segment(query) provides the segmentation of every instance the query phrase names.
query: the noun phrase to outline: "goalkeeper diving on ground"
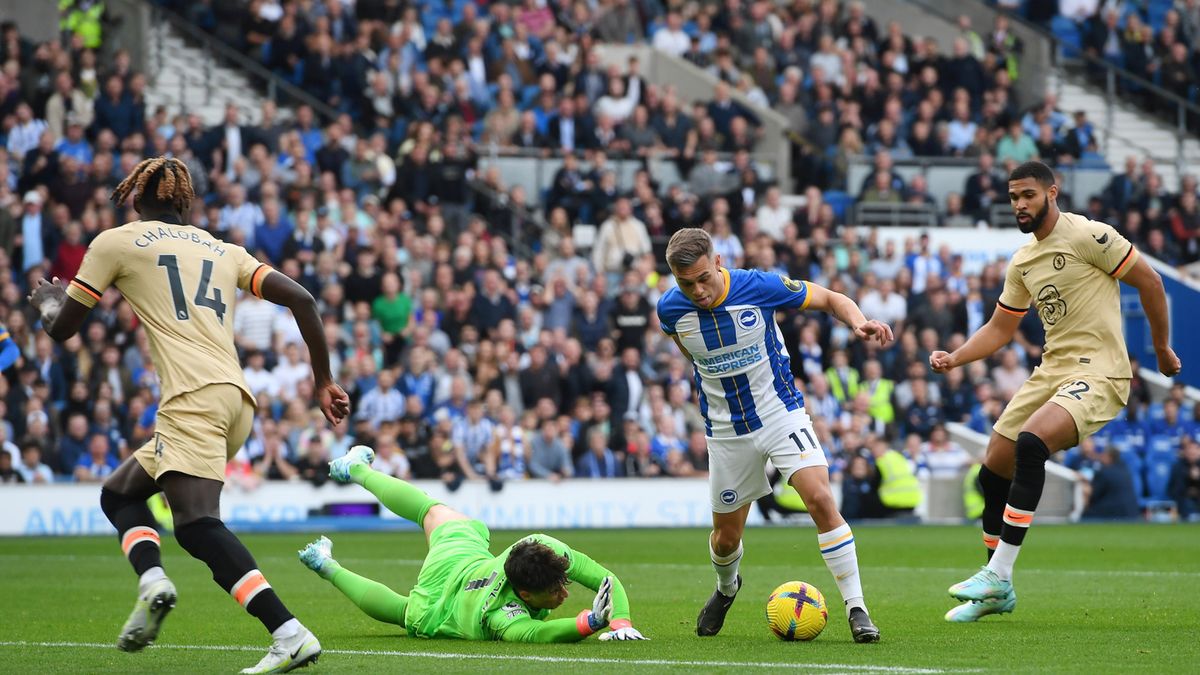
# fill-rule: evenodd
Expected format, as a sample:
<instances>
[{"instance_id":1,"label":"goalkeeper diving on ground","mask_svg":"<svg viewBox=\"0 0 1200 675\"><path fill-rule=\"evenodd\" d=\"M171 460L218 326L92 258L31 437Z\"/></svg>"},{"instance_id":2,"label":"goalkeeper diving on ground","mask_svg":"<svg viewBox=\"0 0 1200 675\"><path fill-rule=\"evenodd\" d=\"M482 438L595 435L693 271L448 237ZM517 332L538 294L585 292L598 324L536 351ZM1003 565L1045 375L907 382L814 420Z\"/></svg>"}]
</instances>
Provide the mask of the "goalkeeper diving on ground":
<instances>
[{"instance_id":1,"label":"goalkeeper diving on ground","mask_svg":"<svg viewBox=\"0 0 1200 675\"><path fill-rule=\"evenodd\" d=\"M393 513L421 525L430 547L411 592L406 596L342 567L332 556L332 542L324 536L299 552L301 562L331 583L367 615L379 621L404 627L411 637L545 643L576 642L608 627L601 640L647 640L631 623L627 594L615 575L585 555L542 533L525 537L495 557L489 551L490 534L486 526L442 504L409 483L371 469L374 452L361 444L330 464L330 475L336 482L360 484ZM548 619L551 610L560 607L569 595L567 588L572 582L597 592L591 609L580 612L575 618Z\"/></svg>"}]
</instances>

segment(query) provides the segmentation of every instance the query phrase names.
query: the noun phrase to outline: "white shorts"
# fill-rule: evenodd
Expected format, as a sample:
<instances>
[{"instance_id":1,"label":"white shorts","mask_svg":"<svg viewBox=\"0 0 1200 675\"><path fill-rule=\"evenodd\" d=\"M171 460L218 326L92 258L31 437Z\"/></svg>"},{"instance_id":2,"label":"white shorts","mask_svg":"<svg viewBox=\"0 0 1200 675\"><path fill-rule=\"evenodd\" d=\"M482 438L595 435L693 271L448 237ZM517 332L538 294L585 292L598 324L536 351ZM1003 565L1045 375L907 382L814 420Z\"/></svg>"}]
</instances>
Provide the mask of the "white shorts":
<instances>
[{"instance_id":1,"label":"white shorts","mask_svg":"<svg viewBox=\"0 0 1200 675\"><path fill-rule=\"evenodd\" d=\"M799 469L828 465L824 451L817 440L811 420L803 407L764 424L762 428L747 435L731 438L708 438L710 499L713 513L728 513L771 492L771 487L767 478L766 463L768 459L784 480L788 480Z\"/></svg>"}]
</instances>

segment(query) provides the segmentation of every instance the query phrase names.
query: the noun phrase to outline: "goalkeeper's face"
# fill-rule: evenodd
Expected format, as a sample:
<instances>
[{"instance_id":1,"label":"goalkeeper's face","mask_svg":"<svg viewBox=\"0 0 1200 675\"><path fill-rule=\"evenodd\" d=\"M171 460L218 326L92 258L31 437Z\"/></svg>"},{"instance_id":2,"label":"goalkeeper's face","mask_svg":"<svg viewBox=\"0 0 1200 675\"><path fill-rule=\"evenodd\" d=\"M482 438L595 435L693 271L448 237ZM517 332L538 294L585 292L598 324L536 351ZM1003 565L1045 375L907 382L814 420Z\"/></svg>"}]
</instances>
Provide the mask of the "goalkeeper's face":
<instances>
[{"instance_id":1,"label":"goalkeeper's face","mask_svg":"<svg viewBox=\"0 0 1200 675\"><path fill-rule=\"evenodd\" d=\"M518 594L527 605L534 609L541 609L552 610L557 608L562 605L569 596L569 593L565 584L554 589L535 592L525 591L518 591Z\"/></svg>"}]
</instances>

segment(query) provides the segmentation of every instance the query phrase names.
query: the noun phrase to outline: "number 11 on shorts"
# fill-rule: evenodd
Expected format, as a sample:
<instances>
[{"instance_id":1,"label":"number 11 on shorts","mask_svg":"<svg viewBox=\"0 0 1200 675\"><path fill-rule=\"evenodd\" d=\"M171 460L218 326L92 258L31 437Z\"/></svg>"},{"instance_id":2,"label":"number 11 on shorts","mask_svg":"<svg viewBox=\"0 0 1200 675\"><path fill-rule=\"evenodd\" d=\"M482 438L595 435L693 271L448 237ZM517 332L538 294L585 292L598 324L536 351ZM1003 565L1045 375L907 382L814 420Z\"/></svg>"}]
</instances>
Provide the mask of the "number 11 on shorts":
<instances>
[{"instance_id":1,"label":"number 11 on shorts","mask_svg":"<svg viewBox=\"0 0 1200 675\"><path fill-rule=\"evenodd\" d=\"M815 449L818 447L816 442L807 428L803 428L801 431L807 439L809 444L808 449L804 446L799 437L795 432L790 433L789 437L796 445L802 454L803 453Z\"/></svg>"}]
</instances>

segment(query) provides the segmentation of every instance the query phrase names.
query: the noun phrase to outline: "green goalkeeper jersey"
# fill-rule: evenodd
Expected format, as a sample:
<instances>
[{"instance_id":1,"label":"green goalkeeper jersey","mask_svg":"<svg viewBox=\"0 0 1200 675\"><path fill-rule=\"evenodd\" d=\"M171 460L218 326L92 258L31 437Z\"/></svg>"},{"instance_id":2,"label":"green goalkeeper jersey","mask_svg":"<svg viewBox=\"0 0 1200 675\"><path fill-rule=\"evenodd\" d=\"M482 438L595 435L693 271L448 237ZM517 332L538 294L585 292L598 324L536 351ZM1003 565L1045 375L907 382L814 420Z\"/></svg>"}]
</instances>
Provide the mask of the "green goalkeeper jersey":
<instances>
[{"instance_id":1,"label":"green goalkeeper jersey","mask_svg":"<svg viewBox=\"0 0 1200 675\"><path fill-rule=\"evenodd\" d=\"M410 634L422 637L543 643L574 642L587 636L578 629L576 617L547 620L549 610L534 610L526 604L508 582L503 568L511 547L496 557L468 559L450 574L440 594L430 593L428 606L419 608L410 603L406 619L406 628ZM566 576L569 580L594 591L598 589L605 577L612 577L613 620L630 618L628 598L620 581L609 571L584 554L573 550L561 541L543 534L533 534L520 541L533 540L546 545L570 561ZM413 601L422 595L414 588Z\"/></svg>"}]
</instances>

